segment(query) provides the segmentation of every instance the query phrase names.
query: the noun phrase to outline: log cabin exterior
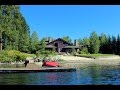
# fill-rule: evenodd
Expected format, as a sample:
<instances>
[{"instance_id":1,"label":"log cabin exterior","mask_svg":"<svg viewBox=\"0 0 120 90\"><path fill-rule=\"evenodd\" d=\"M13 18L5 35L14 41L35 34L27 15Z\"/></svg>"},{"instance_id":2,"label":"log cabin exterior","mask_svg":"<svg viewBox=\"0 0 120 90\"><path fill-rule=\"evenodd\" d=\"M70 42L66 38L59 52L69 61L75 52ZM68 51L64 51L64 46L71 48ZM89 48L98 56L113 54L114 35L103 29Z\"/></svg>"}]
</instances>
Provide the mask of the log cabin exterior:
<instances>
[{"instance_id":1,"label":"log cabin exterior","mask_svg":"<svg viewBox=\"0 0 120 90\"><path fill-rule=\"evenodd\" d=\"M83 46L84 45L79 45L77 40L74 41L74 44L72 43L67 42L64 40L60 38L57 39L52 41L50 40L46 41L46 45L45 49L48 50L52 50L58 52L58 53L63 52L72 52L73 48L75 51L79 51Z\"/></svg>"}]
</instances>

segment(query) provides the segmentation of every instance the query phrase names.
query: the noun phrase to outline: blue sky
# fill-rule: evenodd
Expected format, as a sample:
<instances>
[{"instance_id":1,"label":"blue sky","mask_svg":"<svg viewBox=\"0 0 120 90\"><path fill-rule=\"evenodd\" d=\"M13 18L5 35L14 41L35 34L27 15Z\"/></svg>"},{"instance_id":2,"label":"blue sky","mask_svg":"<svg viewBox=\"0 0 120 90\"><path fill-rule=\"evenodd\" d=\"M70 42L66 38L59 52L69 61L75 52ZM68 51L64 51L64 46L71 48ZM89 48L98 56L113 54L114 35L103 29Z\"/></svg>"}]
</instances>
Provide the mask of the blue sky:
<instances>
[{"instance_id":1,"label":"blue sky","mask_svg":"<svg viewBox=\"0 0 120 90\"><path fill-rule=\"evenodd\" d=\"M36 31L37 32L40 39L44 37L50 36L54 38L57 38L65 36L70 36L71 39L77 39L87 37L89 37L91 32L94 31L96 31L99 36L102 32L103 33L116 36L119 34L120 30L120 5L20 5L20 9L27 22L30 27L30 32Z\"/></svg>"}]
</instances>

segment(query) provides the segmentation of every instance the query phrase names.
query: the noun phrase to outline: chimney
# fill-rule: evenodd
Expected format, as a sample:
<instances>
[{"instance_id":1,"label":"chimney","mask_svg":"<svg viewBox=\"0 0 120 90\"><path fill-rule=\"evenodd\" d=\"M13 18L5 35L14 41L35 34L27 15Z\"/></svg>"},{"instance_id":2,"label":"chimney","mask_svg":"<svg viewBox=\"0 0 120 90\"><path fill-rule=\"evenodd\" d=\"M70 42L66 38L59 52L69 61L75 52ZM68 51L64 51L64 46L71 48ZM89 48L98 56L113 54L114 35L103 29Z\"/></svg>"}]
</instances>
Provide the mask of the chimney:
<instances>
[{"instance_id":1,"label":"chimney","mask_svg":"<svg viewBox=\"0 0 120 90\"><path fill-rule=\"evenodd\" d=\"M52 40L52 38L48 37L48 42L51 42Z\"/></svg>"},{"instance_id":2,"label":"chimney","mask_svg":"<svg viewBox=\"0 0 120 90\"><path fill-rule=\"evenodd\" d=\"M78 40L74 40L74 44L75 46L79 46Z\"/></svg>"}]
</instances>

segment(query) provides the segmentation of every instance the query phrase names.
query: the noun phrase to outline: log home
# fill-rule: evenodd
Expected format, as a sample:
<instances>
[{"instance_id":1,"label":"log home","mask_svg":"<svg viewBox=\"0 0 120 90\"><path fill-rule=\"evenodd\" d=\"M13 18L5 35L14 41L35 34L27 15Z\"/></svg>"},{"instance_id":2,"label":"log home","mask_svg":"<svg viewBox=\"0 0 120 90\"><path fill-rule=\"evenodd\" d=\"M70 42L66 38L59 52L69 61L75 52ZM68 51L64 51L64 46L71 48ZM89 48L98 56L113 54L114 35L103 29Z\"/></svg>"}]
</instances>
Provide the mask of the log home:
<instances>
[{"instance_id":1,"label":"log home","mask_svg":"<svg viewBox=\"0 0 120 90\"><path fill-rule=\"evenodd\" d=\"M46 45L45 49L48 50L52 50L58 52L58 53L63 52L72 52L72 50L79 51L83 46L84 45L79 45L77 40L74 41L74 44L72 43L67 42L64 40L60 38L57 39L52 41L49 39L50 40L46 41Z\"/></svg>"}]
</instances>

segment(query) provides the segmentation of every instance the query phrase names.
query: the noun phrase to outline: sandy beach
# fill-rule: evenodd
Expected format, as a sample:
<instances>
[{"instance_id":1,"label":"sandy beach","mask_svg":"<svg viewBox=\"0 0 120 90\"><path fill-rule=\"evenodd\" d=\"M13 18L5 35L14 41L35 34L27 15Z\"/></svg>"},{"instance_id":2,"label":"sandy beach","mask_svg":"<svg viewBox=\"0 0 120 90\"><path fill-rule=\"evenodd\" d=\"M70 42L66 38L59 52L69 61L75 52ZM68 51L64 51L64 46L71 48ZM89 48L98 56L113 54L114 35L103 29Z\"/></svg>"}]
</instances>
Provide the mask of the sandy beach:
<instances>
[{"instance_id":1,"label":"sandy beach","mask_svg":"<svg viewBox=\"0 0 120 90\"><path fill-rule=\"evenodd\" d=\"M116 55L103 57L99 57L95 59L82 57L72 56L68 56L58 55L58 57L62 59L63 60L65 61L63 62L70 63L74 63L87 64L91 64L91 63L105 65L116 65L120 64L120 56Z\"/></svg>"},{"instance_id":2,"label":"sandy beach","mask_svg":"<svg viewBox=\"0 0 120 90\"><path fill-rule=\"evenodd\" d=\"M71 67L75 65L79 65L77 66L82 65L88 65L95 64L98 65L96 64L101 65L120 65L120 56L116 55L109 56L103 57L99 57L95 59L91 58L80 57L76 56L72 56L66 55L67 56L61 55L57 55L57 58L62 59L62 61L58 61L62 67L63 66L67 67L65 66L69 67L67 66ZM31 64L35 63L37 66L42 67L42 62L30 62L30 64L26 67L29 68L34 68L32 69L37 68L33 65ZM22 64L23 64L23 62L19 63ZM2 64L1 62L0 64ZM13 64L15 64L14 62Z\"/></svg>"}]
</instances>

